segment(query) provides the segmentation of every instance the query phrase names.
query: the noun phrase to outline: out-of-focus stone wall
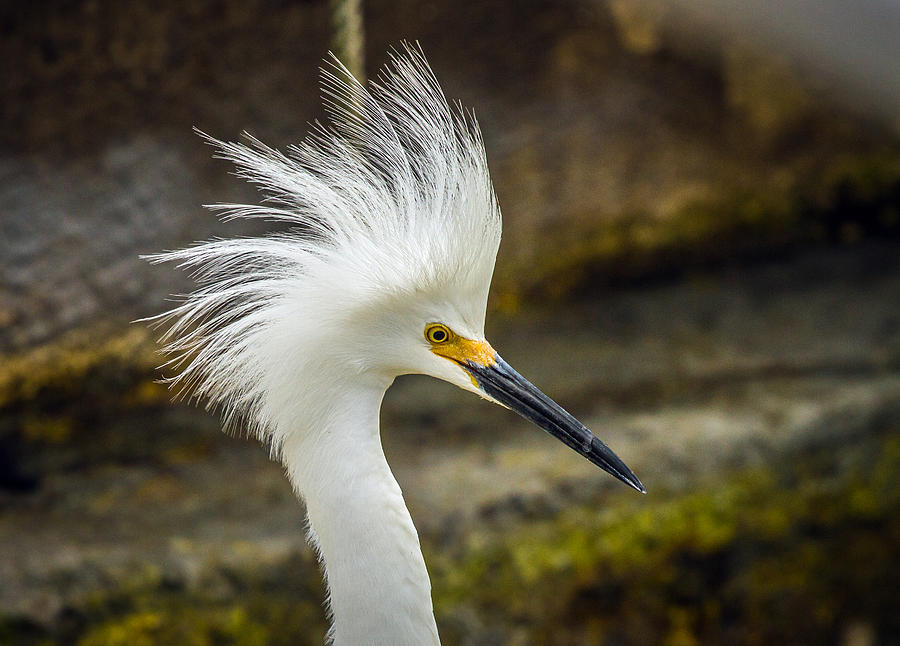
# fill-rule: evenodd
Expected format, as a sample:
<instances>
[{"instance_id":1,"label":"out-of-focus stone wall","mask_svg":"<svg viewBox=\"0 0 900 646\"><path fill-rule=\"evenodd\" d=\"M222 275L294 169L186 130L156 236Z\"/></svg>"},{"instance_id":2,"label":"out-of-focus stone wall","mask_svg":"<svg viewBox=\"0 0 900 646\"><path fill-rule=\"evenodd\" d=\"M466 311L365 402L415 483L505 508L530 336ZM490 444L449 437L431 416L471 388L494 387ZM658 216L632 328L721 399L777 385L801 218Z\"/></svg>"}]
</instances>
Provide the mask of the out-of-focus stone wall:
<instances>
[{"instance_id":1,"label":"out-of-focus stone wall","mask_svg":"<svg viewBox=\"0 0 900 646\"><path fill-rule=\"evenodd\" d=\"M562 296L594 278L678 265L686 245L699 260L749 238L763 245L818 237L805 225L784 233L777 224L817 198L829 205L835 164L852 169L858 157L881 169L874 191L896 190L898 143L887 127L834 106L779 58L739 45L694 46L673 26L648 19L621 2L452 3L379 0L365 3L369 68L374 73L388 46L405 38L420 40L448 94L477 109L506 223L493 304L511 310L523 299ZM200 238L262 231L261 225L219 224L199 204L253 198L253 191L234 180L191 131L193 125L222 138L236 138L243 129L280 147L299 139L317 115L316 68L327 49L327 17L323 2L116 2L95 1L12 4L0 10L0 119L0 353L18 350L98 319L127 320L160 310L165 294L185 290L188 281L168 268L150 267L137 255L180 246ZM851 227L844 238L867 234Z\"/></svg>"}]
</instances>

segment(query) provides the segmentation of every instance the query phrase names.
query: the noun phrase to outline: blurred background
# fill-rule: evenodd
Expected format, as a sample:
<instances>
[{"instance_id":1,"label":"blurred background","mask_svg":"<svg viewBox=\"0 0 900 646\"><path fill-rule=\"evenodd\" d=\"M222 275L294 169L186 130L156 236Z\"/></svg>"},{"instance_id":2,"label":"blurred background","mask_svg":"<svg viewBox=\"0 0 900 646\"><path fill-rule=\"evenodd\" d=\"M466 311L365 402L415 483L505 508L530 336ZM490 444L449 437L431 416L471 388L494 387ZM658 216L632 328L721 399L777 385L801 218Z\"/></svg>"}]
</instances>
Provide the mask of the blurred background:
<instances>
[{"instance_id":1,"label":"blurred background","mask_svg":"<svg viewBox=\"0 0 900 646\"><path fill-rule=\"evenodd\" d=\"M865 646L900 643L900 190L900 5L893 1L595 0L529 1L365 0L365 69L371 77L401 38L419 40L447 94L477 109L506 226L488 316L488 335L510 363L597 431L640 476L650 492L640 497L512 414L426 378L402 377L388 393L382 423L386 450L421 534L445 644L749 645L770 644ZM219 223L201 204L256 199L190 128L233 140L244 130L279 148L302 139L309 121L320 117L316 72L333 34L326 1L54 1L3 4L0 13L0 645L321 644L326 627L319 571L303 537L303 514L279 468L255 442L223 435L216 415L177 401L160 384L153 332L129 321L163 310L166 296L191 288L187 277L168 266L149 266L137 257L204 238L262 233L264 223Z\"/></svg>"}]
</instances>

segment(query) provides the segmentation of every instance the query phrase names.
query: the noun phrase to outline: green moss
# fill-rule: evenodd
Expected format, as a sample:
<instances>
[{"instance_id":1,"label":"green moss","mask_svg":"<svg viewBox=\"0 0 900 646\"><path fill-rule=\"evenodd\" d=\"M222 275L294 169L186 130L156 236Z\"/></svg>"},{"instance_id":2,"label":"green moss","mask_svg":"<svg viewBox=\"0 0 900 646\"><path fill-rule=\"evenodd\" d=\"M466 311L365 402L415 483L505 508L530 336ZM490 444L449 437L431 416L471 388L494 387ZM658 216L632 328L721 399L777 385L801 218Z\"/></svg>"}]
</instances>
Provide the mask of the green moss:
<instances>
[{"instance_id":1,"label":"green moss","mask_svg":"<svg viewBox=\"0 0 900 646\"><path fill-rule=\"evenodd\" d=\"M273 642L270 630L257 621L250 619L246 610L238 605L225 608L205 609L189 608L135 612L99 625L93 628L77 642L77 646L154 646L158 644L177 644L185 646L216 646L220 645L263 646Z\"/></svg>"},{"instance_id":2,"label":"green moss","mask_svg":"<svg viewBox=\"0 0 900 646\"><path fill-rule=\"evenodd\" d=\"M553 248L530 260L527 272L520 267L500 267L495 292L499 308L508 310L522 300L561 300L596 287L758 255L793 246L828 243L851 243L870 236L900 235L900 155L896 150L838 158L816 171L794 173L793 179L774 187L765 186L751 190L728 190L715 198L691 203L665 219L654 219L641 214L611 218L593 212L576 219L589 224L574 230L548 230L545 237Z\"/></svg>"},{"instance_id":3,"label":"green moss","mask_svg":"<svg viewBox=\"0 0 900 646\"><path fill-rule=\"evenodd\" d=\"M28 414L22 421L22 431L25 438L30 441L54 443L60 443L65 441L71 436L72 423L70 418L63 416L49 416Z\"/></svg>"},{"instance_id":4,"label":"green moss","mask_svg":"<svg viewBox=\"0 0 900 646\"><path fill-rule=\"evenodd\" d=\"M140 568L112 587L94 592L67 610L65 619L51 631L0 619L0 646L321 646L326 631L325 614L322 607L324 594L318 568L310 554L286 563L261 565L250 571L229 571L221 573L228 584L187 590L165 578L155 566Z\"/></svg>"},{"instance_id":5,"label":"green moss","mask_svg":"<svg viewBox=\"0 0 900 646\"><path fill-rule=\"evenodd\" d=\"M653 491L647 496L614 495L602 505L578 505L545 520L524 520L511 526L480 522L456 544L435 546L436 537L422 536L432 576L435 606L445 643L636 644L691 645L801 643L832 643L848 625L863 623L880 635L899 634L894 591L900 571L896 545L900 543L900 438L887 433L859 438L838 452L831 446L802 455L786 456L782 463L709 479L687 494ZM320 576L311 555L296 560L228 574L229 591L184 590L167 581L156 568L145 568L112 590L97 593L69 612L71 624L49 634L27 627L0 624L0 644L89 646L125 644L244 645L321 644L325 629Z\"/></svg>"},{"instance_id":6,"label":"green moss","mask_svg":"<svg viewBox=\"0 0 900 646\"><path fill-rule=\"evenodd\" d=\"M458 632L462 617L479 617L478 625L490 624L506 634L526 620L533 643L576 644L589 632L598 643L745 644L787 643L801 639L809 643L826 643L850 618L862 618L885 632L900 629L892 609L892 583L900 574L900 563L892 548L900 537L900 493L895 485L900 471L900 438L883 438L851 469L835 477L836 458L813 456L813 473L797 481L797 473L762 469L744 472L685 496L661 497L658 493L639 501L627 500L601 510L579 506L543 523L530 523L513 531L479 535L456 559L431 559L437 610L445 625Z\"/></svg>"},{"instance_id":7,"label":"green moss","mask_svg":"<svg viewBox=\"0 0 900 646\"><path fill-rule=\"evenodd\" d=\"M36 480L48 465L63 462L76 455L107 455L137 448L144 440L136 432L118 433L122 426L152 410L166 410L172 397L166 386L153 382L160 357L146 327L133 326L122 329L103 325L69 333L51 343L0 360L0 451L6 452L24 480Z\"/></svg>"},{"instance_id":8,"label":"green moss","mask_svg":"<svg viewBox=\"0 0 900 646\"><path fill-rule=\"evenodd\" d=\"M102 326L76 331L63 336L55 341L3 359L0 369L0 409L39 399L62 398L74 392L81 393L90 387L91 378L98 372L116 370L148 374L159 359L147 328L140 326L132 326L122 329Z\"/></svg>"}]
</instances>

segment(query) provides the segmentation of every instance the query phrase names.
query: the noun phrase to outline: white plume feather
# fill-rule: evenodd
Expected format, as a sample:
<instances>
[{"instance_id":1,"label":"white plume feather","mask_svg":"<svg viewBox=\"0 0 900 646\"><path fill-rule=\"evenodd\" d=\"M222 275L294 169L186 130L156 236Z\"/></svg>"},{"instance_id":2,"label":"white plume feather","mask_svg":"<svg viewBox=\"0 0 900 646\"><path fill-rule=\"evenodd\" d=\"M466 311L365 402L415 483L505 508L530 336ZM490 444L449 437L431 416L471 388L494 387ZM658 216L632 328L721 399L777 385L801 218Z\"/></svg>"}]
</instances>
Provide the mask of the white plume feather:
<instances>
[{"instance_id":1,"label":"white plume feather","mask_svg":"<svg viewBox=\"0 0 900 646\"><path fill-rule=\"evenodd\" d=\"M173 358L167 365L178 373L170 381L225 411L226 423L244 417L255 435L272 438L273 413L285 404L271 400L280 380L292 378L317 360L313 346L322 328L388 297L433 294L452 304L473 328L483 326L484 308L500 236L500 213L490 180L482 139L473 115L448 103L420 49L404 44L367 90L335 59L321 74L323 98L330 123L316 123L306 139L283 154L247 135L247 143L221 142L203 135L218 151L217 156L235 162L238 175L259 186L264 198L259 205L221 204L209 207L225 218L261 218L290 223L292 230L259 238L218 239L150 257L153 262L174 261L191 272L199 287L179 305L156 319L170 325L163 338Z\"/></svg>"}]
</instances>

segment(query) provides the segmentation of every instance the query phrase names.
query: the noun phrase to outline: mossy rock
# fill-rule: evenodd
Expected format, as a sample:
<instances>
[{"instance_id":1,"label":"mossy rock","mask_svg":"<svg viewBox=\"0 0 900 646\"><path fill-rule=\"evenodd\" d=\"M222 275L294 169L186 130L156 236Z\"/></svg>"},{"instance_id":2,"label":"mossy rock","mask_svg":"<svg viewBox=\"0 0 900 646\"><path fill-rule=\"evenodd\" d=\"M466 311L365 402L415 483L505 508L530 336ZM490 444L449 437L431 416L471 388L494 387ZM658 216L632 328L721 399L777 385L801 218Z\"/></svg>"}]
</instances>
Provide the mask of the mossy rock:
<instances>
[{"instance_id":1,"label":"mossy rock","mask_svg":"<svg viewBox=\"0 0 900 646\"><path fill-rule=\"evenodd\" d=\"M540 258L530 260L527 267L500 266L494 288L496 303L501 310L515 310L519 302L565 301L617 285L785 253L807 246L854 243L870 237L895 237L900 235L900 152L890 149L879 152L839 157L812 171L810 176L795 175L783 186L763 186L752 189L731 189L718 196L689 203L665 219L639 213L614 217L601 213L584 214L578 219L585 224L577 230L547 230L547 243Z\"/></svg>"},{"instance_id":2,"label":"mossy rock","mask_svg":"<svg viewBox=\"0 0 900 646\"><path fill-rule=\"evenodd\" d=\"M423 535L423 545L432 575L436 611L445 644L528 643L569 645L582 644L708 644L839 643L841 634L858 629L871 633L882 643L900 631L896 613L896 581L900 575L900 563L895 548L900 540L900 439L890 430L855 438L853 447L822 446L771 464L701 481L688 494L655 491L646 496L608 497L602 506L581 504L542 520L521 519L510 525L485 521L448 546L439 536ZM0 629L0 644L95 646L101 644L279 645L321 643L326 628L319 573L310 559L257 571L230 572L231 591L203 594L151 575L96 596L69 612L69 624L53 634L8 623Z\"/></svg>"},{"instance_id":3,"label":"mossy rock","mask_svg":"<svg viewBox=\"0 0 900 646\"><path fill-rule=\"evenodd\" d=\"M198 411L171 405L174 395L164 384L158 382L159 372L156 367L163 361L151 332L144 326L133 325L126 327L99 323L87 328L70 332L52 342L5 357L0 362L0 489L27 490L34 488L46 472L79 465L88 461L159 457L187 441L193 442L214 423ZM169 433L156 437L154 426L145 423L147 419L175 418L189 416L190 424L172 422Z\"/></svg>"},{"instance_id":4,"label":"mossy rock","mask_svg":"<svg viewBox=\"0 0 900 646\"><path fill-rule=\"evenodd\" d=\"M895 485L900 474L900 439L889 435L861 441L861 446L836 455L833 447L772 468L749 469L720 481L705 482L693 494L661 497L658 492L640 501L624 499L603 510L578 506L549 521L524 525L513 531L474 535L458 557L433 563L436 606L452 643L480 643L465 634L474 626L509 635L526 625L530 643L565 644L725 644L832 643L842 630L860 620L885 637L898 634L894 594L900 565L894 546L900 541L900 491Z\"/></svg>"}]
</instances>

